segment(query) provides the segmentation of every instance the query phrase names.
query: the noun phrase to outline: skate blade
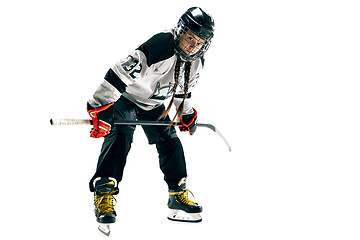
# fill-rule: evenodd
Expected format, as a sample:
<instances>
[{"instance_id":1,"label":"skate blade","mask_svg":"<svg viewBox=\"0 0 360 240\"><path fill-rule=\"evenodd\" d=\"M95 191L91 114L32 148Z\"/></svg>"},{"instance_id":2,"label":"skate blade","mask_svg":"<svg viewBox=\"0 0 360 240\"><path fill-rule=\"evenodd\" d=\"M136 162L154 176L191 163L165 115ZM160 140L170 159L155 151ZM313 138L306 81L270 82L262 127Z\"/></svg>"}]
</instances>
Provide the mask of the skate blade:
<instances>
[{"instance_id":1,"label":"skate blade","mask_svg":"<svg viewBox=\"0 0 360 240\"><path fill-rule=\"evenodd\" d=\"M186 213L185 211L179 210L172 210L171 208L170 212L167 217L169 220L183 222L192 222L197 223L195 222L200 222L202 221L202 217L201 217L200 213Z\"/></svg>"},{"instance_id":2,"label":"skate blade","mask_svg":"<svg viewBox=\"0 0 360 240\"><path fill-rule=\"evenodd\" d=\"M106 236L110 236L110 225L108 224L99 224L98 226L98 230L103 234Z\"/></svg>"}]
</instances>

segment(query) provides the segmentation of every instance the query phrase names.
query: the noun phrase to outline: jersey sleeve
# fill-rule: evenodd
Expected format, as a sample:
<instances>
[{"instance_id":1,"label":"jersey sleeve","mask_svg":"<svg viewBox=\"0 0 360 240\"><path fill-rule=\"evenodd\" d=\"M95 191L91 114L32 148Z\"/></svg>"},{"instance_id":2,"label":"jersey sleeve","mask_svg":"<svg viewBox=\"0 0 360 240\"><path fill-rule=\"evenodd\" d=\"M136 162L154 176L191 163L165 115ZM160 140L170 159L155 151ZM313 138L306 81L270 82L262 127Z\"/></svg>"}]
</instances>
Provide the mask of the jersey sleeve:
<instances>
[{"instance_id":1,"label":"jersey sleeve","mask_svg":"<svg viewBox=\"0 0 360 240\"><path fill-rule=\"evenodd\" d=\"M191 75L189 85L188 93L187 97L184 101L184 108L183 115L186 115L193 114L193 109L192 100L191 98L192 92L198 81L201 72L204 66L204 62L205 62L204 58L202 58L193 63L193 67L192 65L191 72L195 73ZM177 110L183 100L184 94L184 86L180 84L180 88L177 89L174 100L174 104Z\"/></svg>"},{"instance_id":2,"label":"jersey sleeve","mask_svg":"<svg viewBox=\"0 0 360 240\"><path fill-rule=\"evenodd\" d=\"M146 62L146 57L142 51L138 50L134 50L128 57L123 59L119 61L111 68L109 70L105 76L105 79L93 95L93 98L88 101L88 107L97 108L118 100L123 92L126 91L126 88L140 80L143 76L147 74L148 69Z\"/></svg>"},{"instance_id":3,"label":"jersey sleeve","mask_svg":"<svg viewBox=\"0 0 360 240\"><path fill-rule=\"evenodd\" d=\"M93 109L101 107L113 102L117 101L120 98L121 94L118 90L111 85L108 81L104 80L99 86L96 90L92 97L88 102L88 110Z\"/></svg>"},{"instance_id":4,"label":"jersey sleeve","mask_svg":"<svg viewBox=\"0 0 360 240\"><path fill-rule=\"evenodd\" d=\"M193 113L191 97L192 92L194 88L198 81L199 75L198 71L190 80L189 82L189 86L188 93L187 97L184 102L184 108L183 115L188 115ZM175 105L177 110L183 99L185 93L184 91L184 87L182 86L179 87L175 95L174 102Z\"/></svg>"},{"instance_id":5,"label":"jersey sleeve","mask_svg":"<svg viewBox=\"0 0 360 240\"><path fill-rule=\"evenodd\" d=\"M171 57L174 53L174 44L173 35L169 32L163 32L155 35L135 49L131 54L117 62L107 73L105 77L105 81L98 87L92 98L88 102L93 108L97 108L118 100L121 94L126 91L126 88L138 82L140 83L143 78L153 74L154 66L158 62Z\"/></svg>"},{"instance_id":6,"label":"jersey sleeve","mask_svg":"<svg viewBox=\"0 0 360 240\"><path fill-rule=\"evenodd\" d=\"M114 67L112 67L112 69L116 75L120 78L123 83L127 86L131 85L135 83L140 79L145 76L150 69L149 68L146 63L147 61L145 54L141 51L137 49L137 50L133 51L127 58L123 59L116 63Z\"/></svg>"},{"instance_id":7,"label":"jersey sleeve","mask_svg":"<svg viewBox=\"0 0 360 240\"><path fill-rule=\"evenodd\" d=\"M119 61L115 65L112 69L116 74L127 86L133 84L145 76L152 73L153 70L152 65L169 58L174 54L174 42L173 35L169 32L164 32L155 35L148 40L142 44L126 58Z\"/></svg>"}]
</instances>

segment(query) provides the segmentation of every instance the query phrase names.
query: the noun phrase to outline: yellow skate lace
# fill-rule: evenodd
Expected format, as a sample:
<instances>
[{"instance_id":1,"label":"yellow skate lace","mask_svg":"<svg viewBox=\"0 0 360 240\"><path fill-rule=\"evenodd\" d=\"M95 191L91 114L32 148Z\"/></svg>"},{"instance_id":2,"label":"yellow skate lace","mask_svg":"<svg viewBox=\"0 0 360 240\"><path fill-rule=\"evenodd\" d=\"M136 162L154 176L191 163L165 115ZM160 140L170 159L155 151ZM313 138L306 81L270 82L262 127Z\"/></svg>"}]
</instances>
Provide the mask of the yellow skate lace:
<instances>
[{"instance_id":1,"label":"yellow skate lace","mask_svg":"<svg viewBox=\"0 0 360 240\"><path fill-rule=\"evenodd\" d=\"M189 205L194 205L198 204L190 200L188 196L188 192L194 197L193 193L190 190L186 189L185 190L178 192L172 192L174 193L170 192L169 194L171 195L175 195L179 197L178 198L181 202L186 204Z\"/></svg>"},{"instance_id":2,"label":"yellow skate lace","mask_svg":"<svg viewBox=\"0 0 360 240\"><path fill-rule=\"evenodd\" d=\"M114 207L115 206L117 202L113 194L117 192L114 191L112 192L106 193L105 195L101 196L95 195L94 200L95 209L96 207L102 214L107 213L115 212Z\"/></svg>"}]
</instances>

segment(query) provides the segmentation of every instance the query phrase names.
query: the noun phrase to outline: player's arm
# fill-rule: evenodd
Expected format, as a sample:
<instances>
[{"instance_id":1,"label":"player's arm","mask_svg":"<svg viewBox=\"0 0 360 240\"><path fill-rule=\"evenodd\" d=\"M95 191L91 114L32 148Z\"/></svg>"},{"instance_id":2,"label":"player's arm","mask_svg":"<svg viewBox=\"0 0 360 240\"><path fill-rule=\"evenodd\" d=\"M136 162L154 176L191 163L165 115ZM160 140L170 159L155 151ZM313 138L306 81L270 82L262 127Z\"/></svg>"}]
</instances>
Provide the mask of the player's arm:
<instances>
[{"instance_id":1,"label":"player's arm","mask_svg":"<svg viewBox=\"0 0 360 240\"><path fill-rule=\"evenodd\" d=\"M180 122L185 126L180 128L181 131L187 131L192 135L194 134L196 130L197 116L197 111L193 107L191 99L192 91L195 86L197 83L199 77L199 73L198 73L191 79L190 79L188 92L187 96L184 101L184 105L183 114L180 120ZM175 94L174 103L174 104L178 110L180 105L184 98L184 89L182 88Z\"/></svg>"},{"instance_id":2,"label":"player's arm","mask_svg":"<svg viewBox=\"0 0 360 240\"><path fill-rule=\"evenodd\" d=\"M104 80L94 93L92 98L87 103L87 110L93 121L93 128L90 135L92 137L97 138L105 136L109 133L113 124L113 109L112 105L118 100L123 92L125 92L127 87L135 82L144 75L147 69L146 65L143 67L146 62L146 57L141 51L135 50L132 54L116 63L114 67L110 68L106 74Z\"/></svg>"}]
</instances>

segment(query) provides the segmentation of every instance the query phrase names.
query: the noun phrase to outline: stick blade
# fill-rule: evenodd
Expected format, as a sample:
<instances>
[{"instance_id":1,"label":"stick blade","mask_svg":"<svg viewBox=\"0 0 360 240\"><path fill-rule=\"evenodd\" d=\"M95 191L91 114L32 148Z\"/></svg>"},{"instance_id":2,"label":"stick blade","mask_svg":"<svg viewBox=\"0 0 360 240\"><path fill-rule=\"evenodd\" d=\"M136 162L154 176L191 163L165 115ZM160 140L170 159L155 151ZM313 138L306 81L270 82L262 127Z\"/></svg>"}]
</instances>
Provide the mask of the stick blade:
<instances>
[{"instance_id":1,"label":"stick blade","mask_svg":"<svg viewBox=\"0 0 360 240\"><path fill-rule=\"evenodd\" d=\"M208 124L198 123L197 126L201 127L205 127L210 129L216 133L224 142L227 146L230 153L231 151L231 147L230 145L224 136L214 125L210 124Z\"/></svg>"}]
</instances>

